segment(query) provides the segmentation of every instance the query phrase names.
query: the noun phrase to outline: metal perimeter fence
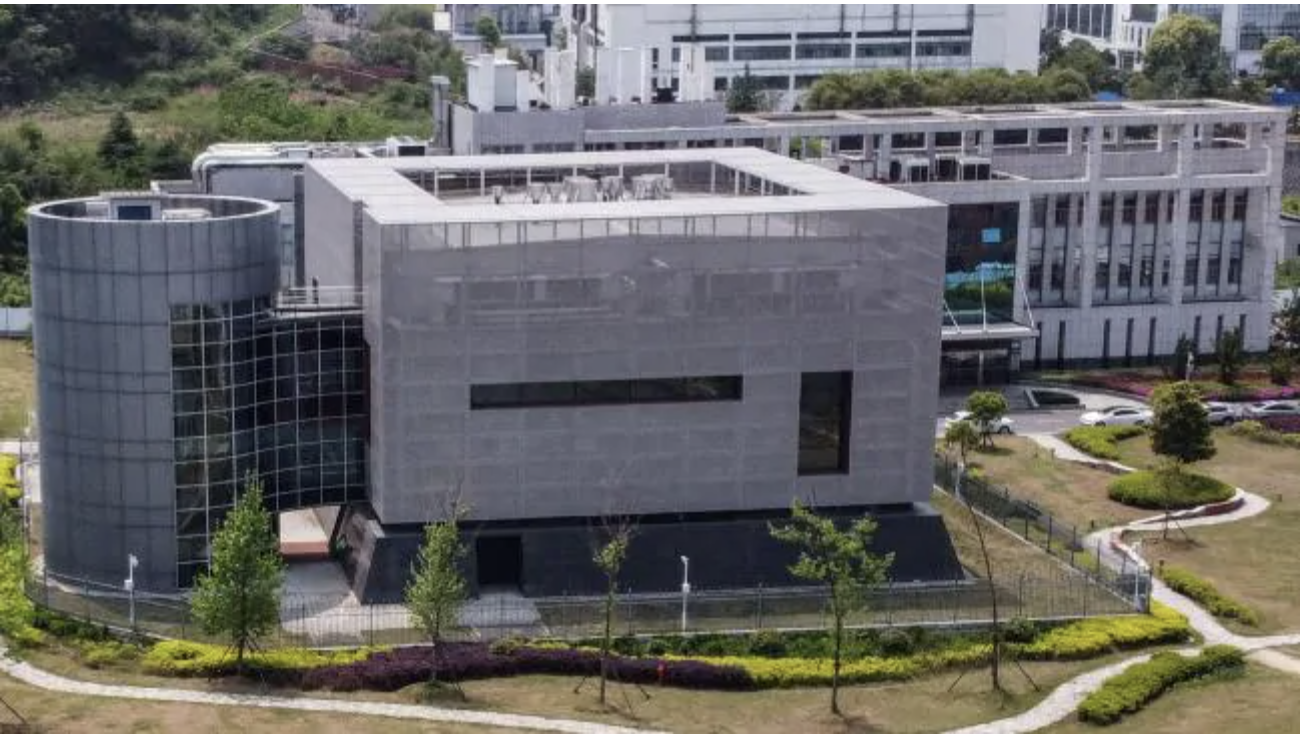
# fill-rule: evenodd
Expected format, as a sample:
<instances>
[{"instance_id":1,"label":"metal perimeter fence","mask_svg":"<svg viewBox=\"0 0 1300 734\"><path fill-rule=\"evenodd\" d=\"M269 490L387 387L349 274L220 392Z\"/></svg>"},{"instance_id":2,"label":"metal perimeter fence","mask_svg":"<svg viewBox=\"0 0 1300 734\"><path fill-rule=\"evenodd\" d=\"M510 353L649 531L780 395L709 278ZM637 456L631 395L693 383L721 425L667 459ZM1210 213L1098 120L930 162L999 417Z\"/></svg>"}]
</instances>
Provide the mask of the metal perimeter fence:
<instances>
[{"instance_id":1,"label":"metal perimeter fence","mask_svg":"<svg viewBox=\"0 0 1300 734\"><path fill-rule=\"evenodd\" d=\"M688 595L627 593L616 595L614 614L616 635L639 635L827 628L831 621L826 593L813 588L757 588L745 590L692 590ZM215 642L194 621L184 597L126 593L119 589L84 581L42 575L30 579L26 592L38 606L98 625L156 637ZM424 640L400 604L360 605L344 594L331 597L286 595L281 602L281 625L265 644L317 647L418 644ZM598 636L603 630L605 600L601 597L526 598L515 594L490 594L472 600L462 609L460 639L493 639L513 635L575 639ZM850 622L856 626L963 627L987 625L993 618L989 583L982 579L960 579L942 583L887 585L872 591L867 612ZM1122 596L1087 573L1064 568L1050 577L1022 575L997 579L999 617L1058 620L1138 612L1132 598Z\"/></svg>"},{"instance_id":2,"label":"metal perimeter fence","mask_svg":"<svg viewBox=\"0 0 1300 734\"><path fill-rule=\"evenodd\" d=\"M1152 586L1150 569L1131 563L1126 555L1120 554L1120 569L1111 568L1102 562L1106 549L1102 538L1088 541L1087 532L1070 523L1061 521L1032 502L1017 497L1008 489L967 473L959 477L959 464L942 455L935 455L935 482L940 487L973 507L981 514L1027 542L1055 557L1129 605L1133 612L1148 611Z\"/></svg>"}]
</instances>

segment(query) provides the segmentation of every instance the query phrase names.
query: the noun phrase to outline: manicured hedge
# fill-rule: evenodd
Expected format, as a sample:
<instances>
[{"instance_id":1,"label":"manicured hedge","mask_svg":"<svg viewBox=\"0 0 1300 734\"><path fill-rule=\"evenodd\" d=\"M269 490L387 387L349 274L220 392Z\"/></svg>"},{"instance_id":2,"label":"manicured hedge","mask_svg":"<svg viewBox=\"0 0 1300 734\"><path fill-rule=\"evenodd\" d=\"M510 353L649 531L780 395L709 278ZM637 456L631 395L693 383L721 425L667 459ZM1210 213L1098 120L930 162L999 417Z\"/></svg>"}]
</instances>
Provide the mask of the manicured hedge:
<instances>
[{"instance_id":1,"label":"manicured hedge","mask_svg":"<svg viewBox=\"0 0 1300 734\"><path fill-rule=\"evenodd\" d=\"M0 496L9 503L15 503L23 497L23 491L16 475L16 470L19 463L18 457L8 454L0 455Z\"/></svg>"},{"instance_id":2,"label":"manicured hedge","mask_svg":"<svg viewBox=\"0 0 1300 734\"><path fill-rule=\"evenodd\" d=\"M889 658L871 656L843 661L840 674L841 683L854 684L873 682L905 680L929 673L949 669L975 666L987 662L992 650L991 643L967 643L947 650L927 652L905 657ZM829 658L797 658L724 657L720 658L702 658L701 662L740 668L752 678L755 687L763 689L830 685L833 674L833 660Z\"/></svg>"},{"instance_id":3,"label":"manicured hedge","mask_svg":"<svg viewBox=\"0 0 1300 734\"><path fill-rule=\"evenodd\" d=\"M1083 721L1103 725L1115 723L1126 715L1138 711L1172 687L1179 683L1212 675L1235 675L1244 671L1244 658L1241 650L1228 646L1212 646L1204 649L1197 657L1187 657L1171 652L1158 653L1146 662L1135 665L1104 683L1101 688L1086 697L1079 707L1077 716Z\"/></svg>"},{"instance_id":4,"label":"manicured hedge","mask_svg":"<svg viewBox=\"0 0 1300 734\"><path fill-rule=\"evenodd\" d=\"M209 677L231 675L237 671L234 652L228 647L177 640L166 640L153 645L141 660L145 671L153 674L181 677ZM247 653L245 657L248 674L284 684L295 684L301 671L314 668L355 662L367 659L375 653L375 648L337 651L321 651L298 648L279 648Z\"/></svg>"},{"instance_id":5,"label":"manicured hedge","mask_svg":"<svg viewBox=\"0 0 1300 734\"><path fill-rule=\"evenodd\" d=\"M1076 449L1095 457L1108 460L1118 460L1120 456L1116 445L1118 441L1141 435L1144 431L1143 427L1126 425L1124 426L1078 426L1067 431L1064 435L1064 440Z\"/></svg>"},{"instance_id":6,"label":"manicured hedge","mask_svg":"<svg viewBox=\"0 0 1300 734\"><path fill-rule=\"evenodd\" d=\"M1159 573L1160 578L1173 590L1195 601L1216 617L1236 620L1250 626L1257 626L1258 616L1254 610L1222 594L1209 582L1184 569L1164 564Z\"/></svg>"},{"instance_id":7,"label":"manicured hedge","mask_svg":"<svg viewBox=\"0 0 1300 734\"><path fill-rule=\"evenodd\" d=\"M1185 642L1192 636L1192 630L1186 618L1172 609L1153 601L1150 614L1107 618L1093 618L1082 620L1047 631L1032 642L1018 647L1020 654L1025 658L1050 660L1091 658L1120 650L1153 645Z\"/></svg>"},{"instance_id":8,"label":"manicured hedge","mask_svg":"<svg viewBox=\"0 0 1300 734\"><path fill-rule=\"evenodd\" d=\"M1113 481L1108 488L1108 496L1113 500L1131 506L1149 509L1183 509L1230 499L1236 493L1232 487L1214 478L1185 471L1170 474L1171 487L1167 490L1160 475L1153 471L1136 471L1120 477Z\"/></svg>"},{"instance_id":9,"label":"manicured hedge","mask_svg":"<svg viewBox=\"0 0 1300 734\"><path fill-rule=\"evenodd\" d=\"M589 650L519 647L506 654L493 653L485 643L445 643L439 649L438 680L456 681L535 674L582 676L599 675L599 655ZM433 668L432 650L427 647L408 647L373 654L364 660L349 664L329 666L307 671L301 675L301 686L306 689L394 691L430 679ZM754 681L745 671L737 667L693 660L663 660L663 684L696 689L747 690L754 688ZM612 677L624 682L647 684L660 682L659 659L611 657Z\"/></svg>"}]
</instances>

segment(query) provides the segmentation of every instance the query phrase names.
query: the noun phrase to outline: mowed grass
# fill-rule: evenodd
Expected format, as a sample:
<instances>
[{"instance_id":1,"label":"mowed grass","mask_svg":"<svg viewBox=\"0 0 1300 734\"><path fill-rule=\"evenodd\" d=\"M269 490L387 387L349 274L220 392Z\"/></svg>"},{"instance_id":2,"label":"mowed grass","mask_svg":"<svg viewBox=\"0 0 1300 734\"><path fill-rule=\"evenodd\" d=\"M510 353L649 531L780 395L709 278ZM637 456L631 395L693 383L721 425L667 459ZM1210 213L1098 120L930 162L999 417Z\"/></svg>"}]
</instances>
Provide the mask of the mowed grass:
<instances>
[{"instance_id":1,"label":"mowed grass","mask_svg":"<svg viewBox=\"0 0 1300 734\"><path fill-rule=\"evenodd\" d=\"M1153 564L1164 561L1187 569L1212 582L1221 592L1259 611L1262 620L1257 632L1300 631L1300 554L1296 553L1300 527L1300 450L1248 441L1221 430L1214 431L1217 454L1213 459L1195 464L1195 470L1266 497L1273 505L1263 514L1246 520L1215 526L1188 528L1185 534L1174 529L1168 541L1153 533L1142 533L1142 552ZM1154 460L1147 440L1141 438L1119 442L1123 462L1135 466L1149 466Z\"/></svg>"},{"instance_id":2,"label":"mowed grass","mask_svg":"<svg viewBox=\"0 0 1300 734\"><path fill-rule=\"evenodd\" d=\"M34 359L28 346L22 341L10 339L0 339L0 439L22 437L23 430L28 424L28 413L35 408L35 394Z\"/></svg>"},{"instance_id":3,"label":"mowed grass","mask_svg":"<svg viewBox=\"0 0 1300 734\"><path fill-rule=\"evenodd\" d=\"M1300 680L1293 676L1252 664L1243 678L1181 685L1165 694L1146 708L1114 725L1101 727L1079 722L1073 718L1042 730L1043 734L1095 734L1102 731L1112 734L1217 734L1225 733L1288 734L1295 732L1300 721L1300 696L1296 695Z\"/></svg>"},{"instance_id":4,"label":"mowed grass","mask_svg":"<svg viewBox=\"0 0 1300 734\"><path fill-rule=\"evenodd\" d=\"M462 683L468 700L462 703L448 697L435 702L442 706L580 720L685 733L751 732L755 734L870 732L937 732L1013 715L1035 705L1054 687L1075 676L1118 659L1114 656L1085 662L1023 662L1025 670L1043 689L1037 693L1014 668L1003 671L1007 696L992 693L986 671L970 671L950 693L948 689L959 675L955 670L907 682L844 687L840 693L844 719L828 714L829 688L815 688L742 692L694 691L646 686L646 698L638 688L611 682L607 707L599 706L594 678L575 693L579 678L538 675ZM328 721L298 712L261 712L245 717L238 711L198 705L140 703L127 710L112 700L45 695L0 677L0 694L15 703L10 691L22 691L33 715L53 731L164 731L323 732L497 732L487 727L440 725L356 716L329 717ZM28 657L35 664L71 678L128 685L398 703L421 703L416 687L392 693L366 692L335 694L323 692L294 693L242 681L160 678L124 669L85 670L62 655L48 652ZM302 722L301 728L282 728L285 722Z\"/></svg>"},{"instance_id":5,"label":"mowed grass","mask_svg":"<svg viewBox=\"0 0 1300 734\"><path fill-rule=\"evenodd\" d=\"M1151 515L1150 511L1132 508L1110 500L1107 496L1107 486L1116 478L1112 474L1077 463L1055 458L1050 451L1025 438L1015 437L997 437L995 449L975 452L970 455L970 462L979 468L992 483L1007 487L1014 497L1030 501L1051 514L1058 520L1074 524L1082 534L1090 530L1130 521Z\"/></svg>"}]
</instances>

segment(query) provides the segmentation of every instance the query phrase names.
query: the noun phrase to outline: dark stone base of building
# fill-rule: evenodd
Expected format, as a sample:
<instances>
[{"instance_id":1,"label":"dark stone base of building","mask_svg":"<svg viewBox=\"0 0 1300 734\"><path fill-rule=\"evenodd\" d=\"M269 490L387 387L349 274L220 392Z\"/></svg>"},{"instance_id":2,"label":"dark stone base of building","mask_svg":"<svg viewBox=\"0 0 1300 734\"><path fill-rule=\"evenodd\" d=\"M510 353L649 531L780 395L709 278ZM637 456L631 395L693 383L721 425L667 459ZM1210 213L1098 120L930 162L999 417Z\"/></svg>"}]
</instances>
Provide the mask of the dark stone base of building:
<instances>
[{"instance_id":1,"label":"dark stone base of building","mask_svg":"<svg viewBox=\"0 0 1300 734\"><path fill-rule=\"evenodd\" d=\"M785 512L642 516L635 521L634 534L619 582L622 591L651 593L679 591L682 576L681 555L690 558L690 581L697 590L799 585L785 569L797 558L797 550L770 537L768 522L781 520ZM545 521L468 523L463 532L468 551L464 569L473 594L484 588L517 589L527 596L593 595L604 593L605 579L592 562L593 552L605 536L599 519L554 519ZM941 516L927 504L891 506L824 508L820 511L849 520L869 511L878 521L875 552L896 554L890 575L895 582L951 581L965 576ZM349 507L338 528L346 543L345 568L355 594L365 603L400 603L410 568L422 539L421 525L381 525L367 505Z\"/></svg>"}]
</instances>

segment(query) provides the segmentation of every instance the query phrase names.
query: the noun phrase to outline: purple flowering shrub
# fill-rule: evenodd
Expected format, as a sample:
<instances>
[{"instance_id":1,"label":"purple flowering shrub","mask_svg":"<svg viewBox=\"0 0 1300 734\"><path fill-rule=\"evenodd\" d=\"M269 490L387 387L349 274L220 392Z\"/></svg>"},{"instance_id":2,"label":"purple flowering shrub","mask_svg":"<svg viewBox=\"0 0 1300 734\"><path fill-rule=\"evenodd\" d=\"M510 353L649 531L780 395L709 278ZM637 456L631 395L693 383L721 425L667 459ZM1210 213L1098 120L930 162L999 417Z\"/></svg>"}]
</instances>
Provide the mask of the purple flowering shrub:
<instances>
[{"instance_id":1,"label":"purple flowering shrub","mask_svg":"<svg viewBox=\"0 0 1300 734\"><path fill-rule=\"evenodd\" d=\"M1208 380L1194 380L1205 400L1234 402L1294 399L1300 397L1300 387L1269 385L1267 375L1245 374L1239 385L1231 386ZM1104 371L1073 376L1068 382L1079 386L1092 387L1129 394L1148 399L1154 388L1170 379L1150 372Z\"/></svg>"},{"instance_id":2,"label":"purple flowering shrub","mask_svg":"<svg viewBox=\"0 0 1300 734\"><path fill-rule=\"evenodd\" d=\"M1300 434L1300 416L1296 415L1279 415L1266 417L1261 420L1264 426L1271 430L1281 433L1288 434Z\"/></svg>"},{"instance_id":3,"label":"purple flowering shrub","mask_svg":"<svg viewBox=\"0 0 1300 734\"><path fill-rule=\"evenodd\" d=\"M438 680L457 681L535 674L578 676L598 676L600 667L599 653L584 650L519 647L506 653L494 653L484 643L443 643L439 652ZM302 672L300 686L305 689L394 691L430 679L434 660L429 647L421 646L376 653L359 662L318 668ZM756 688L752 677L741 668L686 660L665 661L611 656L612 678L629 683L654 684L660 681L659 665L663 664L663 684L685 688L723 690L748 690Z\"/></svg>"}]
</instances>

